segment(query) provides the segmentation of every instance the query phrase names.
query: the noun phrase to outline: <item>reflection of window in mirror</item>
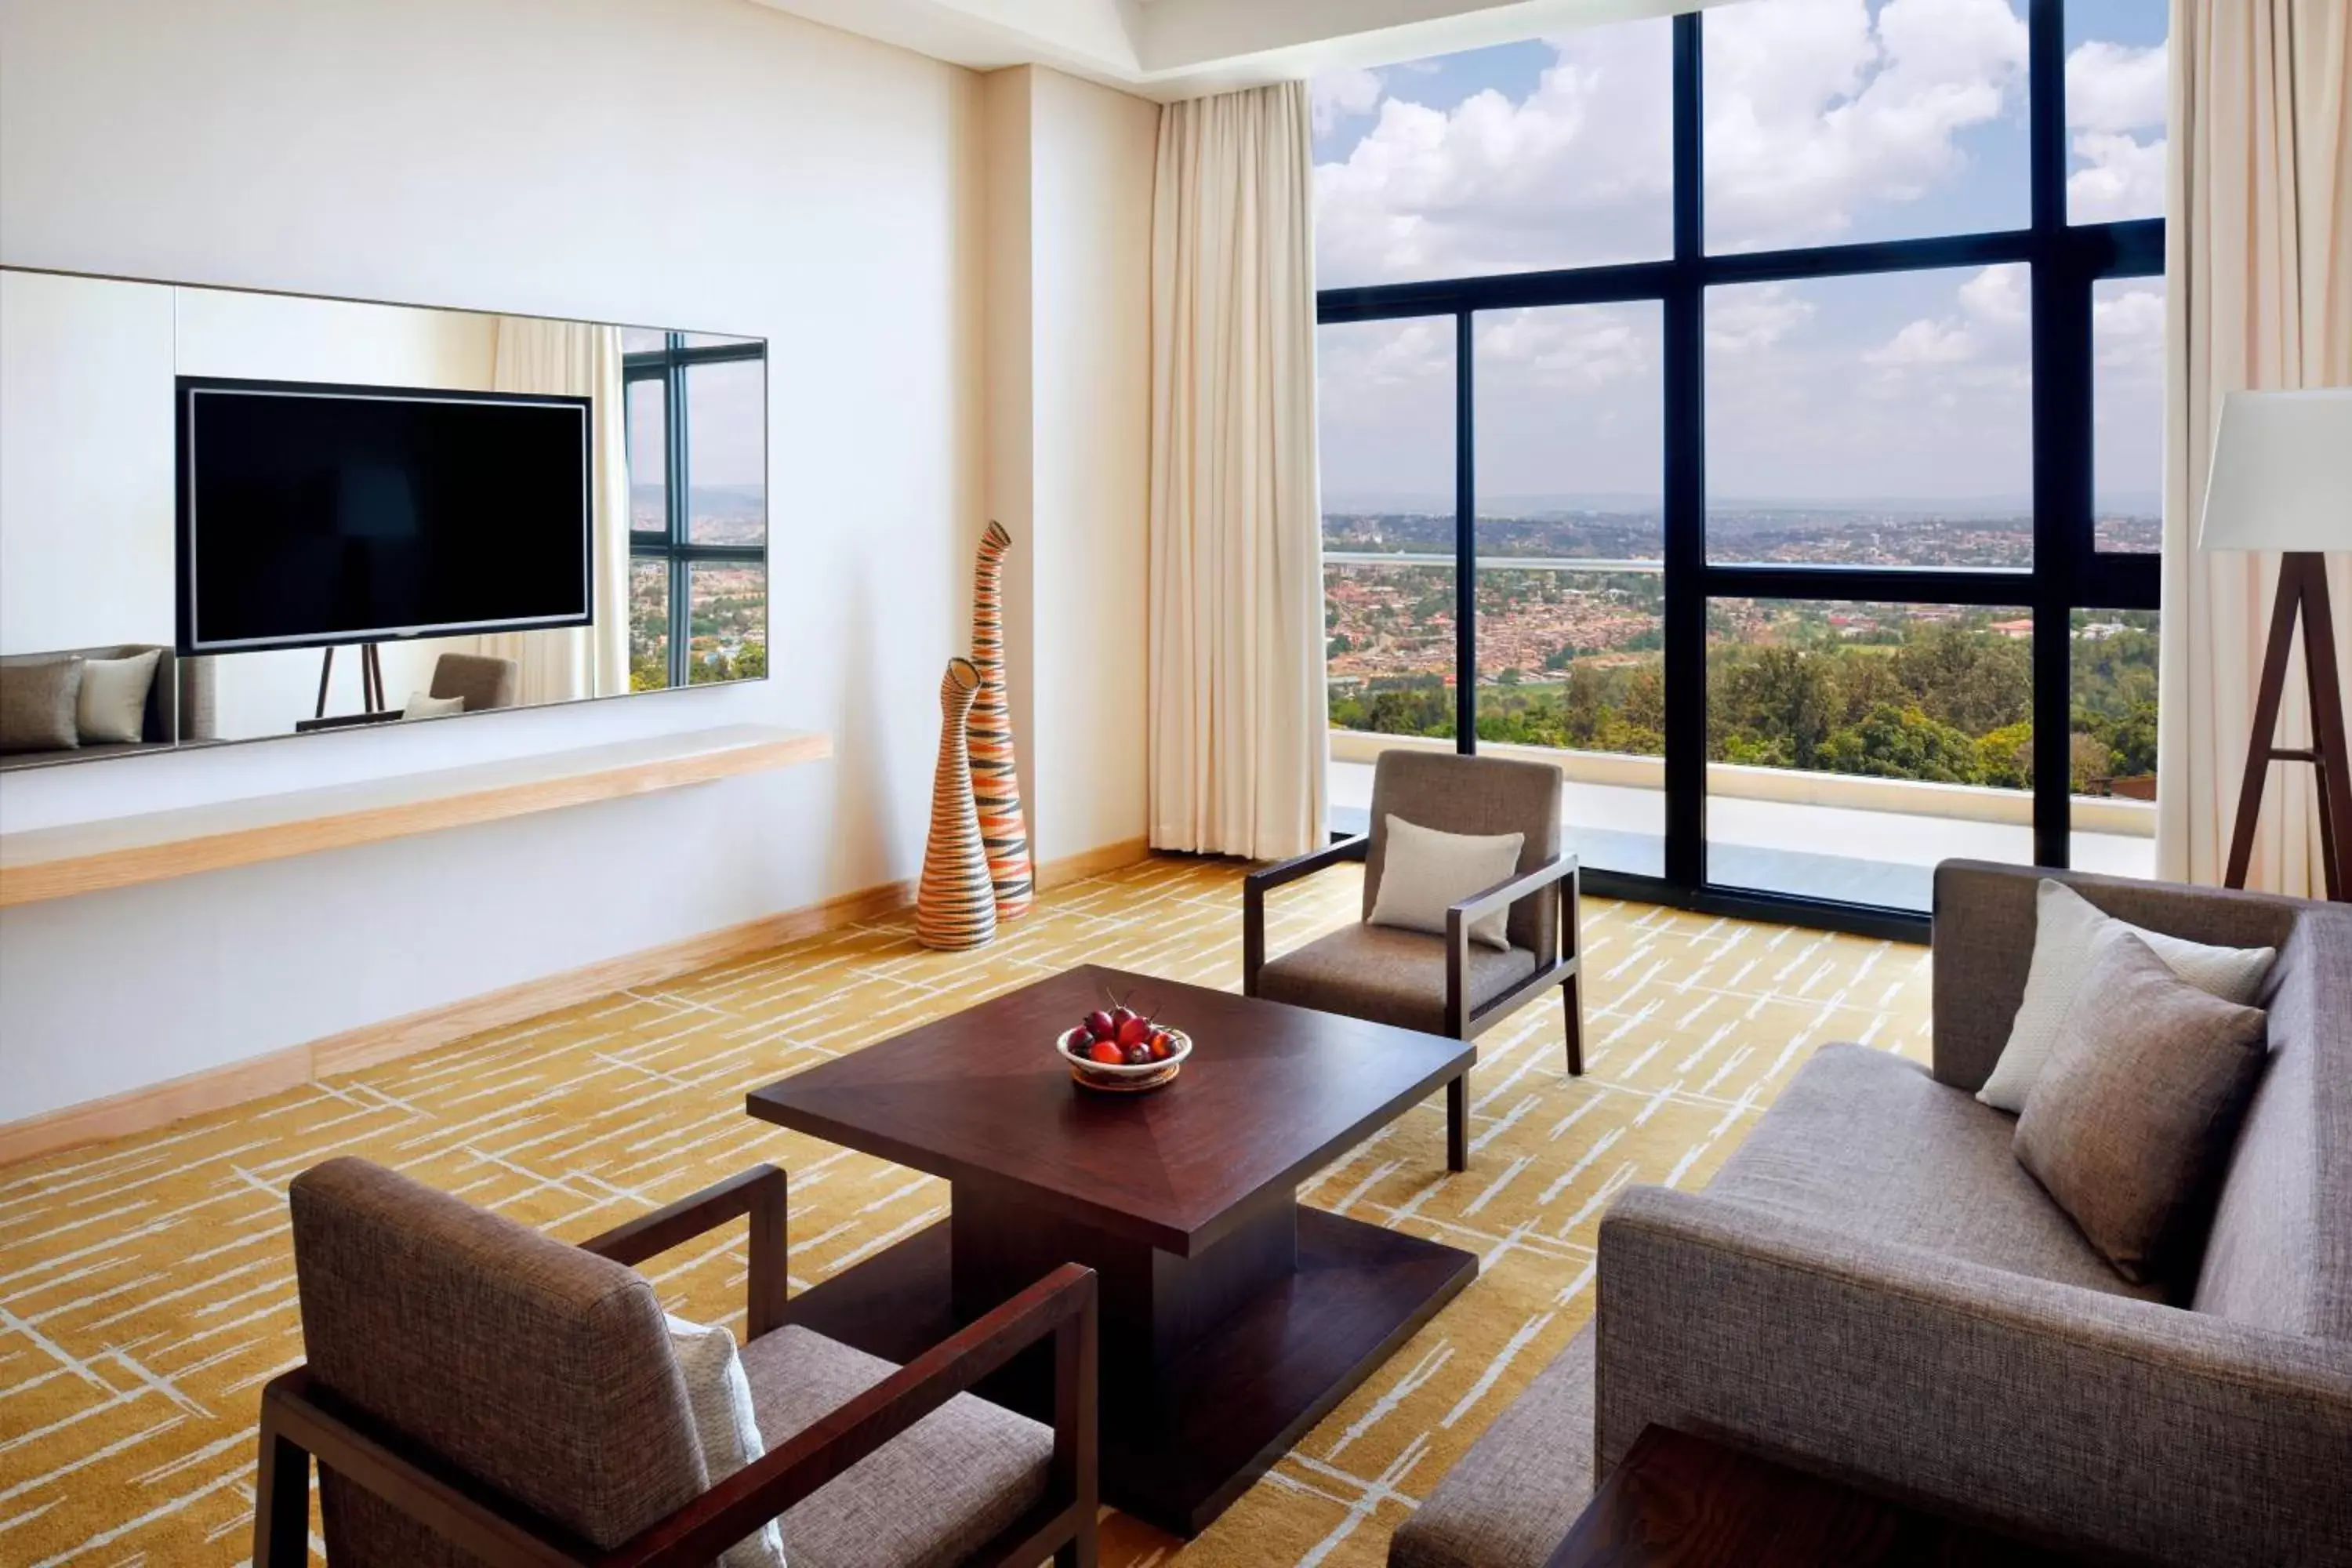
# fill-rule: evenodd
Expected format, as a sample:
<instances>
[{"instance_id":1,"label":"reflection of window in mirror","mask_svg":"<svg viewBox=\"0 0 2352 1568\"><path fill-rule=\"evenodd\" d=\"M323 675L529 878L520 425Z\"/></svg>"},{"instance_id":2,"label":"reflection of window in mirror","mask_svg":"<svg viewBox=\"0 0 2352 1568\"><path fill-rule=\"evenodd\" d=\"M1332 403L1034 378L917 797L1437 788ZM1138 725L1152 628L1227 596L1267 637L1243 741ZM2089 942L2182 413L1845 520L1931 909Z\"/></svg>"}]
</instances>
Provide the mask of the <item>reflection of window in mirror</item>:
<instances>
[{"instance_id":1,"label":"reflection of window in mirror","mask_svg":"<svg viewBox=\"0 0 2352 1568\"><path fill-rule=\"evenodd\" d=\"M631 525L629 681L634 690L765 677L767 652L766 579L765 368L763 342L709 334L631 331L624 332Z\"/></svg>"}]
</instances>

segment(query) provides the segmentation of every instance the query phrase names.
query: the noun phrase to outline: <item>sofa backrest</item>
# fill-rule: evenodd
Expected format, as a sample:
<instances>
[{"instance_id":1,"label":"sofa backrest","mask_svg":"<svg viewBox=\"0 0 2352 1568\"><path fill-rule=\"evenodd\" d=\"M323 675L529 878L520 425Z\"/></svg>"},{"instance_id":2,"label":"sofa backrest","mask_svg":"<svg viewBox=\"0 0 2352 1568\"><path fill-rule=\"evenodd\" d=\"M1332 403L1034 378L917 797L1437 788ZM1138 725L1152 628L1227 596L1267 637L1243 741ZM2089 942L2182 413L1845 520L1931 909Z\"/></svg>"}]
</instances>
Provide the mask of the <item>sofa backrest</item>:
<instances>
[{"instance_id":1,"label":"sofa backrest","mask_svg":"<svg viewBox=\"0 0 2352 1568\"><path fill-rule=\"evenodd\" d=\"M2202 943L2237 947L2283 946L2297 918L2313 905L2305 900L2269 895L1954 858L1938 864L1935 873L1933 932L1933 1070L1937 1081L1974 1093L1981 1088L2007 1043L2022 996L2036 937L2038 885L2044 878L2063 883L2105 913L2137 926Z\"/></svg>"},{"instance_id":2,"label":"sofa backrest","mask_svg":"<svg viewBox=\"0 0 2352 1568\"><path fill-rule=\"evenodd\" d=\"M2198 1310L2287 1332L2352 1342L2352 906L2309 905L2299 914L2268 980L2263 1003L2269 1010L2270 1061L2242 1124L2219 1200L2191 1305Z\"/></svg>"}]
</instances>

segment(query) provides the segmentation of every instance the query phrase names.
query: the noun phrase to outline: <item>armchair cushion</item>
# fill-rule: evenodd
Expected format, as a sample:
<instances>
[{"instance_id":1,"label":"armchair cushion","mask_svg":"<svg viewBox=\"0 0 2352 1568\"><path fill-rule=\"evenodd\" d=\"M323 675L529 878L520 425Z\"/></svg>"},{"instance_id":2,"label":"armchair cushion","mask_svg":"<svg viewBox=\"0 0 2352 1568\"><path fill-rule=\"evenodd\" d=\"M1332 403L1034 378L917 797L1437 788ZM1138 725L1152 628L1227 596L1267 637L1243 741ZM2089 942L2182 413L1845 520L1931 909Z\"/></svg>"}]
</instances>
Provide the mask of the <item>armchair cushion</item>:
<instances>
[{"instance_id":1,"label":"armchair cushion","mask_svg":"<svg viewBox=\"0 0 2352 1568\"><path fill-rule=\"evenodd\" d=\"M1852 1237L1901 1245L2037 1279L2111 1294L2161 1299L2159 1287L2127 1283L2091 1247L2014 1157L2015 1120L1935 1080L1922 1067L1890 1053L1855 1045L1832 1043L1807 1062L1706 1189L1708 1197Z\"/></svg>"},{"instance_id":2,"label":"armchair cushion","mask_svg":"<svg viewBox=\"0 0 2352 1568\"><path fill-rule=\"evenodd\" d=\"M783 1514L782 1523L785 1554L793 1568L942 1568L960 1563L1045 1496L1054 1442L1051 1429L969 1394L961 1394ZM740 1352L764 1443L771 1451L896 1370L892 1363L790 1323L751 1342Z\"/></svg>"},{"instance_id":3,"label":"armchair cushion","mask_svg":"<svg viewBox=\"0 0 2352 1568\"><path fill-rule=\"evenodd\" d=\"M1445 943L1443 938L1384 926L1350 925L1266 963L1259 976L1258 994L1263 998L1435 1034L1449 1032L1445 1013ZM1517 946L1502 952L1472 942L1465 974L1468 1007L1475 1010L1536 973L1536 953Z\"/></svg>"}]
</instances>

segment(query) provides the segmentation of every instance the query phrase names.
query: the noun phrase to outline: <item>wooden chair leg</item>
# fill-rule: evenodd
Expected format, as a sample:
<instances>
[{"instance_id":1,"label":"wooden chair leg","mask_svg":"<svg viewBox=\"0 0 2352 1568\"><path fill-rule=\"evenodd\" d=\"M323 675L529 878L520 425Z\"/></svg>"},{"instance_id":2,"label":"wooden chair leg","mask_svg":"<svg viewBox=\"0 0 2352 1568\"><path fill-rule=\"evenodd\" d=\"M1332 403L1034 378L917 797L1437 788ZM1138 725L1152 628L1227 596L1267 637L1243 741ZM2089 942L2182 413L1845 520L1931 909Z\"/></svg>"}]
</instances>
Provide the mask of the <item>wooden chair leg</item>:
<instances>
[{"instance_id":1,"label":"wooden chair leg","mask_svg":"<svg viewBox=\"0 0 2352 1568\"><path fill-rule=\"evenodd\" d=\"M1449 1081L1446 1091L1448 1169L1453 1172L1467 1171L1469 1156L1467 1078L1466 1073Z\"/></svg>"},{"instance_id":2,"label":"wooden chair leg","mask_svg":"<svg viewBox=\"0 0 2352 1568\"><path fill-rule=\"evenodd\" d=\"M254 1515L253 1568L307 1568L310 1557L310 1453L278 1434L265 1418L260 1430Z\"/></svg>"},{"instance_id":3,"label":"wooden chair leg","mask_svg":"<svg viewBox=\"0 0 2352 1568\"><path fill-rule=\"evenodd\" d=\"M1563 984L1563 1001L1565 1012L1568 1070L1570 1076L1581 1076L1584 1070L1580 974L1570 974Z\"/></svg>"}]
</instances>

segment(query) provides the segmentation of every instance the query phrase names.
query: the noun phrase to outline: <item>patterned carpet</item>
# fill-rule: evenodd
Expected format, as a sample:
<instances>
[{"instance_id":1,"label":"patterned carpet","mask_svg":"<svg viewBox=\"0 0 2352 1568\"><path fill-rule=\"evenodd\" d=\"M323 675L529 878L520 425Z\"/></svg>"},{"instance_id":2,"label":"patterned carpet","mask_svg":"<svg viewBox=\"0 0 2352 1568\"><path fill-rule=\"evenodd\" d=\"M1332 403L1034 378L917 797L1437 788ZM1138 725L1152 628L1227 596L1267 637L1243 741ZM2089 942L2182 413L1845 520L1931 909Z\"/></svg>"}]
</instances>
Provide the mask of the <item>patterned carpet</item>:
<instances>
[{"instance_id":1,"label":"patterned carpet","mask_svg":"<svg viewBox=\"0 0 2352 1568\"><path fill-rule=\"evenodd\" d=\"M762 1159L791 1172L791 1267L797 1289L943 1216L948 1191L938 1180L749 1121L744 1090L1084 959L1230 989L1239 985L1239 871L1229 865L1171 858L1065 889L976 953L929 954L898 923L856 927L143 1136L0 1170L0 1563L230 1564L248 1553L257 1387L300 1352L284 1208L287 1181L329 1153L360 1152L527 1223L578 1238ZM1198 1541L1183 1544L1113 1514L1107 1522L1108 1565L1380 1564L1391 1530L1591 1313L1596 1216L1627 1183L1702 1185L1805 1056L1821 1042L1850 1038L1925 1058L1929 998L1925 949L1589 900L1589 1075L1566 1079L1559 1005L1534 1007L1480 1043L1472 1170L1446 1175L1439 1096L1312 1179L1308 1202L1476 1251L1481 1277ZM664 1258L652 1277L673 1311L740 1325L744 1273L740 1229ZM1348 868L1276 895L1276 952L1354 916L1359 883Z\"/></svg>"}]
</instances>

